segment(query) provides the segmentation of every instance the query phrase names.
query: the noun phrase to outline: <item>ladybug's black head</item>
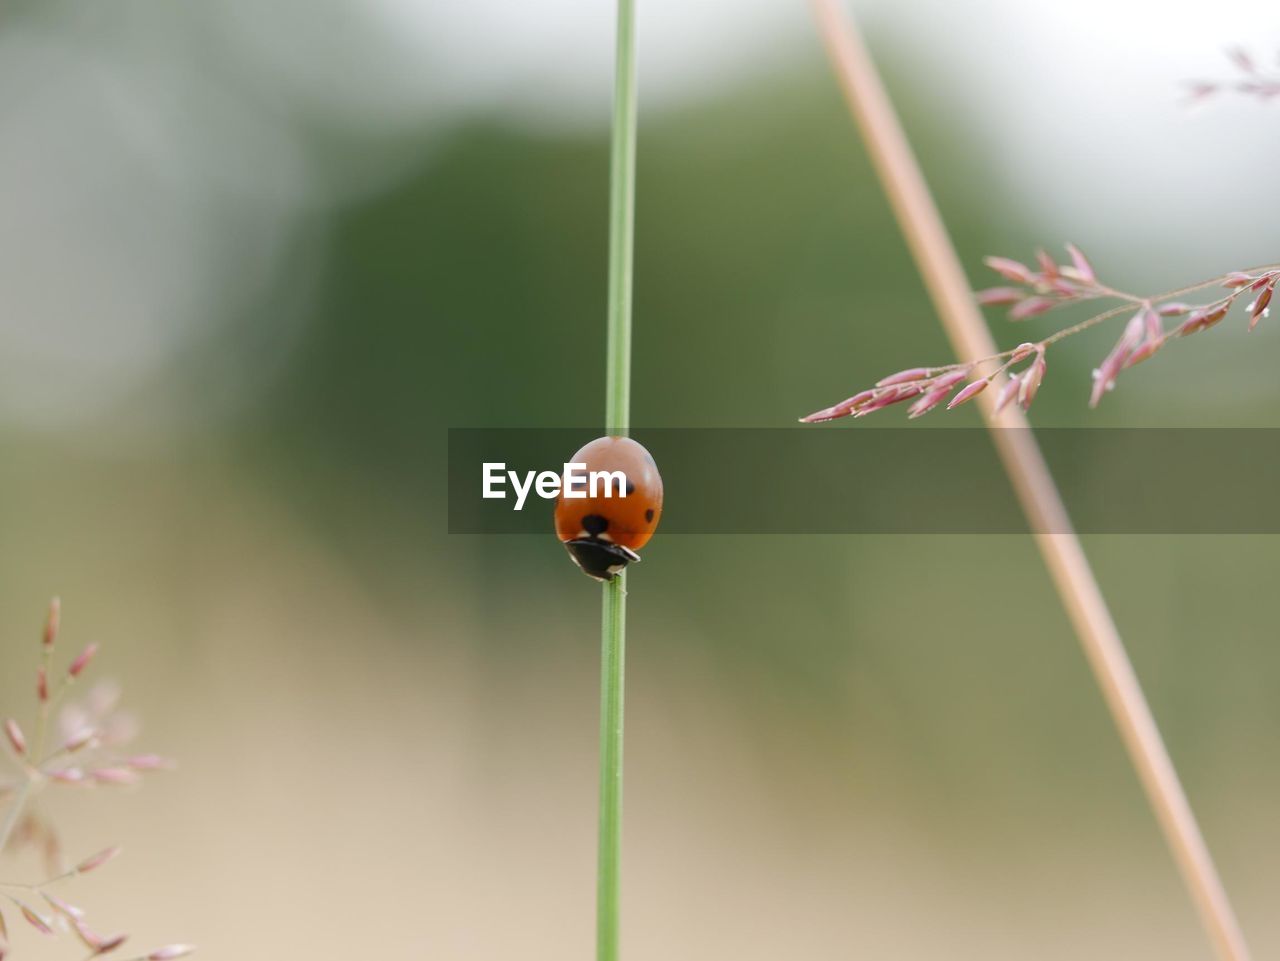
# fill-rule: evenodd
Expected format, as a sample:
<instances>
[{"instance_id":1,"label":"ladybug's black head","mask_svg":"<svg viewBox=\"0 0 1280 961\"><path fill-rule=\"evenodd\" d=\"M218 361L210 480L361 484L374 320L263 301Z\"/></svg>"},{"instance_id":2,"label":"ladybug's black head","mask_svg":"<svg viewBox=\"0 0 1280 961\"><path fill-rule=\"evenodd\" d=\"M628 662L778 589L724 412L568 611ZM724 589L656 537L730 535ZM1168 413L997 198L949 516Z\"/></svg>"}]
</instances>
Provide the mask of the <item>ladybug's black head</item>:
<instances>
[{"instance_id":1,"label":"ladybug's black head","mask_svg":"<svg viewBox=\"0 0 1280 961\"><path fill-rule=\"evenodd\" d=\"M586 575L601 581L610 581L631 562L637 562L641 559L638 554L628 548L595 538L581 538L565 541L565 546L573 560Z\"/></svg>"}]
</instances>

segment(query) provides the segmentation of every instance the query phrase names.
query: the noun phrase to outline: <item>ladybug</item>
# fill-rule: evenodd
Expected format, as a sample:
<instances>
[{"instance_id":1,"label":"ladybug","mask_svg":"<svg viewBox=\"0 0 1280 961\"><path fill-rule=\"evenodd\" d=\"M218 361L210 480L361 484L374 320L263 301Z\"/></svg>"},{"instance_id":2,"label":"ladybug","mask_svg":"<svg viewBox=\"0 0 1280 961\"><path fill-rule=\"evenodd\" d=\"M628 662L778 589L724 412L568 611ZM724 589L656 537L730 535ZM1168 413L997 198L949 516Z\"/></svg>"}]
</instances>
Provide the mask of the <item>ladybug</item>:
<instances>
[{"instance_id":1,"label":"ladybug","mask_svg":"<svg viewBox=\"0 0 1280 961\"><path fill-rule=\"evenodd\" d=\"M654 459L642 445L630 438L605 436L586 444L571 459L571 464L585 464L588 478L592 472L622 472L627 480L620 497L616 484L607 491L613 496L605 497L605 485L598 480L594 496L583 475L576 471L575 491L586 492L586 497L566 497L568 480L562 486L555 512L556 533L574 561L588 576L604 582L610 581L631 562L641 560L637 552L649 541L660 520L663 500L663 483Z\"/></svg>"}]
</instances>

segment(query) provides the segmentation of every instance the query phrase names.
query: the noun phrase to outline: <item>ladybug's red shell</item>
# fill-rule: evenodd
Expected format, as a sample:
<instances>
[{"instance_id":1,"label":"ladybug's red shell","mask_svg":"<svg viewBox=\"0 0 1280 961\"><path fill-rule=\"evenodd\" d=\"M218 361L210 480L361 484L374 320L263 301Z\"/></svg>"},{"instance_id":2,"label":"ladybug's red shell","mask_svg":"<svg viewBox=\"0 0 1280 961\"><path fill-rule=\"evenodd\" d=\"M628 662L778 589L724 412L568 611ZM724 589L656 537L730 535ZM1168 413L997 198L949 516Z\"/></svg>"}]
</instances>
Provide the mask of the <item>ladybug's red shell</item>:
<instances>
[{"instance_id":1,"label":"ladybug's red shell","mask_svg":"<svg viewBox=\"0 0 1280 961\"><path fill-rule=\"evenodd\" d=\"M604 484L600 484L595 497L569 498L562 489L555 512L556 532L575 561L589 576L608 581L629 562L640 559L636 552L649 541L660 520L663 500L662 480L652 456L640 443L626 437L602 437L587 444L571 458L570 463L585 464L585 473L622 471L628 481L623 496L601 496Z\"/></svg>"}]
</instances>

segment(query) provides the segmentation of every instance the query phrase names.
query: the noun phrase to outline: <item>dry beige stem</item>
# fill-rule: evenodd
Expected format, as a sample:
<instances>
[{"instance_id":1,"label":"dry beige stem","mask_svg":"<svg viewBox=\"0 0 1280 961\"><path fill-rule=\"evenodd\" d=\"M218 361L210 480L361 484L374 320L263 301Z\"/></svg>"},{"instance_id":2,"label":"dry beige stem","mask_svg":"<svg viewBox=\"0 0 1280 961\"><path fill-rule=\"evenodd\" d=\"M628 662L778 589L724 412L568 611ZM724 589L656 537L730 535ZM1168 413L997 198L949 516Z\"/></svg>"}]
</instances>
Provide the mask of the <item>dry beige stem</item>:
<instances>
[{"instance_id":1,"label":"dry beige stem","mask_svg":"<svg viewBox=\"0 0 1280 961\"><path fill-rule=\"evenodd\" d=\"M1011 406L997 412L995 391L976 397L1045 561L1158 820L1219 955L1229 961L1248 961L1251 954L1106 604L1036 442L1028 429L1028 424L1021 409ZM811 0L827 49L877 171L951 343L962 360L971 361L996 354L996 348L917 163L855 25L842 10L838 0Z\"/></svg>"}]
</instances>

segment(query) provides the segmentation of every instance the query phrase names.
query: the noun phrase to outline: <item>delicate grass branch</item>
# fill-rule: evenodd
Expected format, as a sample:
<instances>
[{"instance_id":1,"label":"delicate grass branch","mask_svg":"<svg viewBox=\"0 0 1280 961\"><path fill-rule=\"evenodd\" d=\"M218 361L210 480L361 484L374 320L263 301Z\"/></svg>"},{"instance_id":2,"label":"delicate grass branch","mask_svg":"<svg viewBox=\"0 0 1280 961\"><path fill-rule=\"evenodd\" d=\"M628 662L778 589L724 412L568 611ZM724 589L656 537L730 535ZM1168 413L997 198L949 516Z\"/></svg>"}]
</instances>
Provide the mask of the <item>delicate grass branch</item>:
<instances>
[{"instance_id":1,"label":"delicate grass branch","mask_svg":"<svg viewBox=\"0 0 1280 961\"><path fill-rule=\"evenodd\" d=\"M631 329L637 105L633 0L617 0L615 85L612 123L606 377L606 433L626 437L630 426ZM601 648L601 717L597 916L597 961L616 961L619 951L619 890L623 760L626 577L624 571L603 585Z\"/></svg>"},{"instance_id":2,"label":"delicate grass branch","mask_svg":"<svg viewBox=\"0 0 1280 961\"><path fill-rule=\"evenodd\" d=\"M1098 585L1031 431L992 429L992 437L1033 531L1038 545L1157 818L1215 948L1225 960L1246 961L1250 954L1234 913ZM821 33L871 157L948 337L965 364L996 355L997 349L970 292L968 282L906 137L862 40L836 0L812 0ZM997 412L996 397L985 392L978 402L990 428L1028 427L1021 408L1010 406Z\"/></svg>"},{"instance_id":3,"label":"delicate grass branch","mask_svg":"<svg viewBox=\"0 0 1280 961\"><path fill-rule=\"evenodd\" d=\"M1227 50L1227 55L1237 72L1237 78L1229 80L1193 81L1188 84L1189 101L1196 103L1222 93L1234 92L1266 102L1280 98L1280 70L1262 68L1250 53L1241 47L1234 47Z\"/></svg>"},{"instance_id":4,"label":"delicate grass branch","mask_svg":"<svg viewBox=\"0 0 1280 961\"><path fill-rule=\"evenodd\" d=\"M118 751L132 736L132 725L115 710L115 695L92 689L85 704L70 704L54 715L60 697L84 672L97 652L97 644L90 644L73 659L52 686L50 680L60 620L60 604L54 598L42 638L42 649L35 677L36 717L33 739L28 740L16 718L9 718L2 724L6 741L20 768L20 781L0 792L0 798L7 807L0 819L0 853L29 843L40 844L46 859L46 879L35 883L0 879L0 898L7 900L30 925L46 936L71 931L92 959L116 950L127 940L126 934L100 936L84 922L84 912L49 891L49 887L99 869L119 853L119 847L107 848L66 868L56 830L32 805L37 794L49 786L91 787L134 784L146 773L170 767L169 761L154 754L124 755ZM132 961L171 961L194 952L190 945L175 944L159 948ZM43 914L10 892L16 890L41 897L53 910L53 915ZM8 949L6 924L0 911L0 958L4 958ZM51 737L56 737L53 749L45 748Z\"/></svg>"},{"instance_id":5,"label":"delicate grass branch","mask_svg":"<svg viewBox=\"0 0 1280 961\"><path fill-rule=\"evenodd\" d=\"M1024 410L1029 409L1044 378L1047 348L1137 308L1114 347L1095 371L1089 406L1096 406L1104 394L1113 388L1118 374L1154 356L1168 341L1207 330L1224 319L1238 299L1247 295L1250 331L1266 315L1280 275L1280 265L1274 264L1237 271L1157 295L1143 297L1121 291L1099 282L1089 262L1075 246L1067 245L1073 264L1060 266L1041 250L1038 255L1040 271L1008 258L989 257L986 264L1014 285L978 291L977 302L986 306L1008 306L1011 321L1024 321L1070 305L1107 299L1122 300L1121 304L1038 340L974 360L932 367L911 368L889 376L844 401L801 418L806 424L862 416L911 399L910 418L922 416L949 399L948 410L980 394L999 374L1009 375L995 402L997 412L1015 400ZM1173 299L1216 286L1225 287L1229 292L1208 303L1193 306ZM1021 373L1011 373L1014 364L1035 357ZM1182 318L1175 326L1165 327L1168 318Z\"/></svg>"}]
</instances>

